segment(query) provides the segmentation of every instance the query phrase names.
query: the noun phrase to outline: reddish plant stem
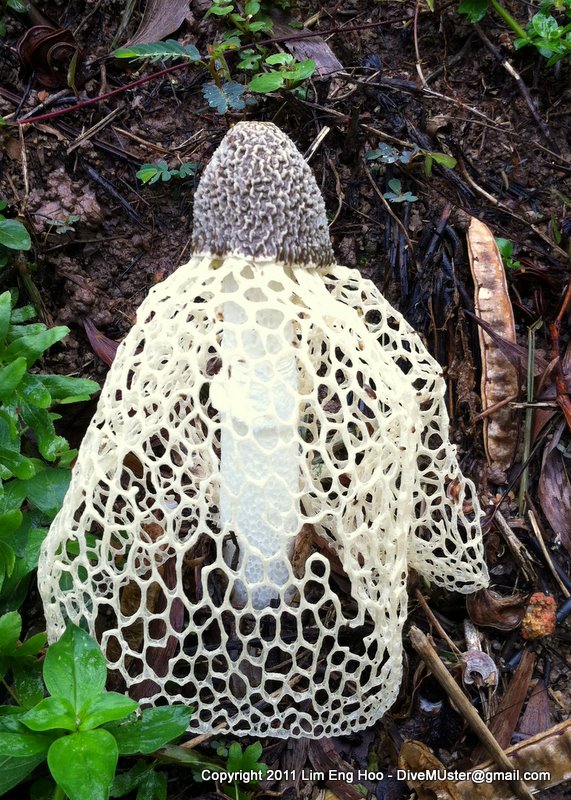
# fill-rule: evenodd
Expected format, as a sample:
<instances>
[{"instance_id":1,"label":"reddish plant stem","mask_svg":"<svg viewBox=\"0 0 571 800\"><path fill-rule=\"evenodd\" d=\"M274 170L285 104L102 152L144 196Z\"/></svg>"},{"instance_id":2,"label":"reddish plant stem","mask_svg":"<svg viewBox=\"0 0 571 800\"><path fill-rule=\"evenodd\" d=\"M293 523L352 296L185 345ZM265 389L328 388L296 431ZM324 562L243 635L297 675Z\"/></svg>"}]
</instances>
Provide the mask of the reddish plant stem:
<instances>
[{"instance_id":1,"label":"reddish plant stem","mask_svg":"<svg viewBox=\"0 0 571 800\"><path fill-rule=\"evenodd\" d=\"M122 93L152 80L180 69L188 65L187 62L175 65L143 77L116 89L98 96L80 102L66 108L22 120L16 120L8 124L21 125L32 124L54 118L71 112L84 107L98 103L111 97Z\"/></svg>"},{"instance_id":2,"label":"reddish plant stem","mask_svg":"<svg viewBox=\"0 0 571 800\"><path fill-rule=\"evenodd\" d=\"M181 63L158 71L111 91L90 99L82 101L66 108L22 120L16 120L7 123L14 125L27 125L45 121L77 110L84 107L98 103L111 97L132 89L138 86L188 66L190 62ZM310 32L264 40L254 43L258 45L267 45L311 38L318 36L324 37L337 33L347 33L380 26L395 24L395 20L367 23L349 28L337 27L321 32ZM252 46L250 43L236 49L236 52Z\"/></svg>"}]
</instances>

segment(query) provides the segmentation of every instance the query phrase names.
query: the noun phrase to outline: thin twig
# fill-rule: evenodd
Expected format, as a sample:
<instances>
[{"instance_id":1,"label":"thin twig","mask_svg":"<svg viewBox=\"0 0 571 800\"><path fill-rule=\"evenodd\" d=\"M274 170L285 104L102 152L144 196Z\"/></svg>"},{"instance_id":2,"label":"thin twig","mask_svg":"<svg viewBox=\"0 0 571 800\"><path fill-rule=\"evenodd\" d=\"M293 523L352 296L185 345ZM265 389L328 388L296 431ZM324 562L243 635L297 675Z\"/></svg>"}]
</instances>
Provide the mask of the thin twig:
<instances>
[{"instance_id":1,"label":"thin twig","mask_svg":"<svg viewBox=\"0 0 571 800\"><path fill-rule=\"evenodd\" d=\"M29 187L27 153L23 128L19 128L19 133L21 153L22 169L24 185L24 196L21 202L20 209L20 214L24 215L26 208L30 190Z\"/></svg>"},{"instance_id":2,"label":"thin twig","mask_svg":"<svg viewBox=\"0 0 571 800\"><path fill-rule=\"evenodd\" d=\"M513 773L514 769L514 764L505 753L478 714L469 700L456 683L438 656L436 651L424 633L414 625L409 632L410 641L414 648L431 671L433 675L444 689L455 706L460 712L467 723L478 737L494 761L506 772ZM509 781L520 800L533 800L531 793L525 783L519 780Z\"/></svg>"},{"instance_id":3,"label":"thin twig","mask_svg":"<svg viewBox=\"0 0 571 800\"><path fill-rule=\"evenodd\" d=\"M422 608L425 615L440 637L447 643L453 653L454 652L459 658L462 654L460 650L450 638L428 605L424 597L418 588L417 590L416 588L415 595Z\"/></svg>"},{"instance_id":4,"label":"thin twig","mask_svg":"<svg viewBox=\"0 0 571 800\"><path fill-rule=\"evenodd\" d=\"M85 141L91 138L95 134L108 125L118 114L122 113L123 109L117 107L86 131L79 135L66 151L68 155L78 147Z\"/></svg>"},{"instance_id":5,"label":"thin twig","mask_svg":"<svg viewBox=\"0 0 571 800\"><path fill-rule=\"evenodd\" d=\"M560 588L565 598L570 598L571 594L558 575L546 546L538 521L532 509L528 510L528 515L535 537L544 556L545 561L553 576Z\"/></svg>"}]
</instances>

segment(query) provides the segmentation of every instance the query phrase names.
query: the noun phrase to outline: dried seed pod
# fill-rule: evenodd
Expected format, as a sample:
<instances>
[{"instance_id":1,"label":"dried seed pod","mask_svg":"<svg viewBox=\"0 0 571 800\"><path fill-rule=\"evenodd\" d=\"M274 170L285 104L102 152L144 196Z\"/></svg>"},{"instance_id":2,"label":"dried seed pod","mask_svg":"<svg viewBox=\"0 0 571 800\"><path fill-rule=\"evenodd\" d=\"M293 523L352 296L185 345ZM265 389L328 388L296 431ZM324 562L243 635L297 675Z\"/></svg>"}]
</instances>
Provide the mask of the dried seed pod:
<instances>
[{"instance_id":1,"label":"dried seed pod","mask_svg":"<svg viewBox=\"0 0 571 800\"><path fill-rule=\"evenodd\" d=\"M481 350L482 370L481 390L482 404L484 410L500 405L498 409L484 417L484 445L489 464L506 471L513 462L517 450L518 438L517 418L515 412L504 404L510 399L516 399L519 390L517 370L490 336L479 327L478 332ZM467 236L469 254L475 289L475 309L477 315L507 341L516 343L515 323L502 260L490 228L476 218L471 218Z\"/></svg>"}]
</instances>

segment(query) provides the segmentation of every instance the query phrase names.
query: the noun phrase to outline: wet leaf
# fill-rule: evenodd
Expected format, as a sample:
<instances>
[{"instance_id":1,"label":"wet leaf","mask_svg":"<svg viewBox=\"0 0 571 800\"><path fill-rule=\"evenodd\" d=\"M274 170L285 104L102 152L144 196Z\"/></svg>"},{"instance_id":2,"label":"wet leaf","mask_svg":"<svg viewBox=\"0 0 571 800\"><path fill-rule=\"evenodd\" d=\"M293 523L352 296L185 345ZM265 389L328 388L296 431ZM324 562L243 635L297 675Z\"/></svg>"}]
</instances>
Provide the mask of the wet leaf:
<instances>
[{"instance_id":1,"label":"wet leaf","mask_svg":"<svg viewBox=\"0 0 571 800\"><path fill-rule=\"evenodd\" d=\"M492 590L484 589L468 596L466 602L468 612L471 620L478 626L490 627L502 630L513 630L520 625L525 611L526 595L516 594L504 598Z\"/></svg>"},{"instance_id":2,"label":"wet leaf","mask_svg":"<svg viewBox=\"0 0 571 800\"><path fill-rule=\"evenodd\" d=\"M181 26L183 22L191 17L188 0L147 0L140 24L136 32L127 44L132 45L156 42L174 33Z\"/></svg>"},{"instance_id":3,"label":"wet leaf","mask_svg":"<svg viewBox=\"0 0 571 800\"><path fill-rule=\"evenodd\" d=\"M558 447L565 425L562 423L545 449L543 456L543 460L538 489L538 495L542 510L555 534L565 548L567 553L571 555L571 481L569 473L571 466L568 459L564 458Z\"/></svg>"}]
</instances>

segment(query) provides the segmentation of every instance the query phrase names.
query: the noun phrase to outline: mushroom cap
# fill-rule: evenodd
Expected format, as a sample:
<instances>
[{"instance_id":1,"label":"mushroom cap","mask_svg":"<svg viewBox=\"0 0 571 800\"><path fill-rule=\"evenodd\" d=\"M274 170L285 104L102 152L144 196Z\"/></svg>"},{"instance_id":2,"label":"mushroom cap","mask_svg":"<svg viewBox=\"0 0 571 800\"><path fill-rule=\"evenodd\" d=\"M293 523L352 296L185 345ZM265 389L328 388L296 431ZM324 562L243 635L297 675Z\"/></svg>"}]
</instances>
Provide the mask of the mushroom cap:
<instances>
[{"instance_id":1,"label":"mushroom cap","mask_svg":"<svg viewBox=\"0 0 571 800\"><path fill-rule=\"evenodd\" d=\"M324 267L334 263L324 201L311 170L289 137L271 122L240 122L227 133L205 169L195 196L193 246L195 254L207 254L224 257L230 255L266 260L293 266Z\"/></svg>"}]
</instances>

